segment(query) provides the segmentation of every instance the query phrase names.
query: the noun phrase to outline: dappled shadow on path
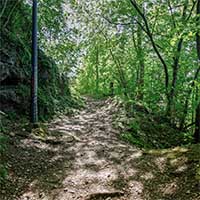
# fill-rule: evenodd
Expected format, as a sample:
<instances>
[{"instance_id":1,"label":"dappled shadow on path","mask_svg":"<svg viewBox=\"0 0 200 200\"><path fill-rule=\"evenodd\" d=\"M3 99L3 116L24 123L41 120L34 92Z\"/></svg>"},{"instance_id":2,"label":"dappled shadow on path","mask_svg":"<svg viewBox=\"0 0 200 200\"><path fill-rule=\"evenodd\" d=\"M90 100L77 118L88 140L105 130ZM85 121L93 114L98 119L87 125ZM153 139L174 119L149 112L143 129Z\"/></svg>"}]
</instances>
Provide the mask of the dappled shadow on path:
<instances>
[{"instance_id":1,"label":"dappled shadow on path","mask_svg":"<svg viewBox=\"0 0 200 200\"><path fill-rule=\"evenodd\" d=\"M19 200L71 200L75 199L80 200L141 200L174 199L180 200L185 199L192 200L199 199L197 182L194 178L195 171L194 164L190 162L191 153L189 149L177 148L169 150L145 152L137 148L130 145L119 139L119 131L112 127L113 119L114 114L119 114L121 108L116 102L108 99L99 101L88 100L86 108L79 113L71 117L63 116L49 124L49 131L57 135L59 142L57 145L49 144L28 139L20 141L10 150L19 152L17 160L23 159L23 162L15 163L11 163L14 169L18 169L20 173L13 172L13 176L17 176L14 182L10 183L14 188L14 185L21 189L20 192L13 192L10 197L16 194ZM21 167L24 168L24 174L20 171ZM27 181L21 184L20 180ZM199 158L195 157L197 163Z\"/></svg>"},{"instance_id":2,"label":"dappled shadow on path","mask_svg":"<svg viewBox=\"0 0 200 200\"><path fill-rule=\"evenodd\" d=\"M40 140L32 138L15 137L11 140L5 155L5 160L7 164L8 173L9 175L6 181L0 185L0 200L8 200L17 199L17 197L22 195L24 192L28 193L32 193L38 188L42 188L43 190L36 199L40 199L48 191L58 186L62 183L63 169L71 168L74 157L74 152L65 150L74 143L59 143L59 145L51 145Z\"/></svg>"}]
</instances>

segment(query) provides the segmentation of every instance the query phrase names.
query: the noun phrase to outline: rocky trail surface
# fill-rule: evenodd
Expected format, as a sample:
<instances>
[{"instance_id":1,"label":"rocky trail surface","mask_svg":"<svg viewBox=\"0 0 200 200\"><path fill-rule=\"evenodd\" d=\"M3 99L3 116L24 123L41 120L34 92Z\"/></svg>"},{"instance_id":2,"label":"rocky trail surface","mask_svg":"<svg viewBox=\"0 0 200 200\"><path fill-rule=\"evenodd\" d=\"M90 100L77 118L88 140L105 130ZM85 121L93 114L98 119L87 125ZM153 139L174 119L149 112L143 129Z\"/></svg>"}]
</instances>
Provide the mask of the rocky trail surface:
<instances>
[{"instance_id":1,"label":"rocky trail surface","mask_svg":"<svg viewBox=\"0 0 200 200\"><path fill-rule=\"evenodd\" d=\"M147 153L125 142L120 139L120 130L113 127L113 116L117 115L120 111L119 105L110 99L106 100L96 100L88 99L86 108L74 115L70 116L62 116L48 124L48 129L49 135L44 139L40 139L33 137L24 138L20 137L11 142L6 158L8 165L9 177L5 184L0 186L0 200L102 200L155 200L180 199L196 200L200 199L198 195L198 186L192 177L194 171L187 166L188 162L187 153L190 150L183 148L177 148L167 151ZM186 173L187 169L190 172Z\"/></svg>"}]
</instances>

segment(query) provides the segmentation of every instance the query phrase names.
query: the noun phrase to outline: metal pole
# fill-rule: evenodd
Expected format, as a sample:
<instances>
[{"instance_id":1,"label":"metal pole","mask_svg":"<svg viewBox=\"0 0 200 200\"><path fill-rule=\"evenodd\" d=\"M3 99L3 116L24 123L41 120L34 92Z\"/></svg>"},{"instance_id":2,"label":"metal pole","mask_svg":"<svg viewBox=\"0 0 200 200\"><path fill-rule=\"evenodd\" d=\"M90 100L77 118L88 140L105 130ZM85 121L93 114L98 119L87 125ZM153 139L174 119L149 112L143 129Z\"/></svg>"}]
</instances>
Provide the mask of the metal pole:
<instances>
[{"instance_id":1,"label":"metal pole","mask_svg":"<svg viewBox=\"0 0 200 200\"><path fill-rule=\"evenodd\" d=\"M31 122L33 123L37 123L38 121L38 105L37 98L38 80L38 55L37 38L37 0L33 0L32 11L32 67L31 84Z\"/></svg>"}]
</instances>

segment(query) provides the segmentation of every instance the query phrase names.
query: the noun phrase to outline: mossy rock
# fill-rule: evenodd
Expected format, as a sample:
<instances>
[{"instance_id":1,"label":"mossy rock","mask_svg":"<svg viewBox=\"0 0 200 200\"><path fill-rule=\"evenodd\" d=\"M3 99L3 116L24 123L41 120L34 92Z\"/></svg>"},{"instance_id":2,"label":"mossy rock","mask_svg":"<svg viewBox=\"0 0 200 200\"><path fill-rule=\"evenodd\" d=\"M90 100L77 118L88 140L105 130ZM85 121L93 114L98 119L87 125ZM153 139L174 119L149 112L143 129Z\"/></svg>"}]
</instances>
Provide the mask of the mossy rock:
<instances>
[{"instance_id":1,"label":"mossy rock","mask_svg":"<svg viewBox=\"0 0 200 200\"><path fill-rule=\"evenodd\" d=\"M46 139L46 138L49 134L47 130L45 128L39 127L37 128L33 128L31 132L32 135L37 138L42 140Z\"/></svg>"},{"instance_id":2,"label":"mossy rock","mask_svg":"<svg viewBox=\"0 0 200 200\"><path fill-rule=\"evenodd\" d=\"M198 181L200 181L200 165L198 165L196 172L196 176L195 176Z\"/></svg>"}]
</instances>

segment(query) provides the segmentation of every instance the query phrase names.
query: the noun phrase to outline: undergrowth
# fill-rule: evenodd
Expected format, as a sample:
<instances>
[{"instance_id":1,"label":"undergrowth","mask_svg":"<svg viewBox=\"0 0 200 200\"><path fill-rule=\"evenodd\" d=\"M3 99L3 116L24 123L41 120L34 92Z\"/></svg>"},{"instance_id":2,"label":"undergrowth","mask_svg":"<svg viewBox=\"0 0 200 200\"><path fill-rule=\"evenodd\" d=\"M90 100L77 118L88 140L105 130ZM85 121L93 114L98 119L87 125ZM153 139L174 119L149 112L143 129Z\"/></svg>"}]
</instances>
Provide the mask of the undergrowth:
<instances>
[{"instance_id":1,"label":"undergrowth","mask_svg":"<svg viewBox=\"0 0 200 200\"><path fill-rule=\"evenodd\" d=\"M141 104L136 103L131 105L129 103L128 107L125 103L126 116L123 122L125 127L122 131L121 138L126 141L130 142L130 143L142 148L157 148L155 149L164 148L168 148L188 144L192 144L193 140L192 133L180 131L178 127L174 124L169 121L168 118L161 114L155 113Z\"/></svg>"},{"instance_id":2,"label":"undergrowth","mask_svg":"<svg viewBox=\"0 0 200 200\"><path fill-rule=\"evenodd\" d=\"M6 150L8 138L5 135L1 134L0 135L0 184L5 180L7 176L7 172L6 165L4 161L4 154Z\"/></svg>"}]
</instances>

